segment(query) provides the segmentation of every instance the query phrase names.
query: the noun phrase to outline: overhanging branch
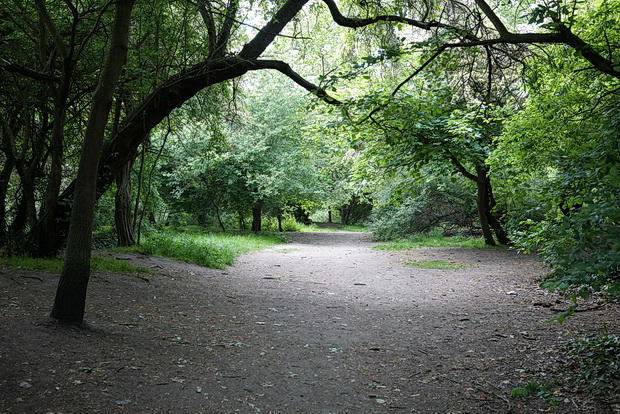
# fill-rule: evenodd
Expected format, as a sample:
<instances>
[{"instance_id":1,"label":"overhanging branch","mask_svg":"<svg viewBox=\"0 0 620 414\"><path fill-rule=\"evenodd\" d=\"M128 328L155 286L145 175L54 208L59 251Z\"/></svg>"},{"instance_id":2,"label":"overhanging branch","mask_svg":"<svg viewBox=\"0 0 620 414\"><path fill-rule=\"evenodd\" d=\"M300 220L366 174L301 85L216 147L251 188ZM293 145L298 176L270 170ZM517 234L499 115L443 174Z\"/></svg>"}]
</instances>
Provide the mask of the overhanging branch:
<instances>
[{"instance_id":1,"label":"overhanging branch","mask_svg":"<svg viewBox=\"0 0 620 414\"><path fill-rule=\"evenodd\" d=\"M257 60L252 62L256 69L273 69L278 71L288 77L303 88L312 93L325 102L332 105L342 105L343 103L331 96L323 89L302 77L301 75L296 72L285 62L277 60Z\"/></svg>"}]
</instances>

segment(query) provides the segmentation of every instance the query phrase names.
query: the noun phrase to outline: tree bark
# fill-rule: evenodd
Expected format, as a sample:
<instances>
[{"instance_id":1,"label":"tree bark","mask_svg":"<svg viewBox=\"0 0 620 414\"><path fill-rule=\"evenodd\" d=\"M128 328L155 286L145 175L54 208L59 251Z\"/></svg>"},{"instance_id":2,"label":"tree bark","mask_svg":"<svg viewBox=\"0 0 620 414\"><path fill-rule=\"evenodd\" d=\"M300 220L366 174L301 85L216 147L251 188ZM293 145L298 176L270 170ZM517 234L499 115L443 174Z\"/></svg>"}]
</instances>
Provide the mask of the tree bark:
<instances>
[{"instance_id":1,"label":"tree bark","mask_svg":"<svg viewBox=\"0 0 620 414\"><path fill-rule=\"evenodd\" d=\"M477 194L477 210L482 232L486 245L496 245L489 222L489 216L491 216L489 209L489 188L488 186L489 182L485 168L476 165L477 178L476 176Z\"/></svg>"},{"instance_id":2,"label":"tree bark","mask_svg":"<svg viewBox=\"0 0 620 414\"><path fill-rule=\"evenodd\" d=\"M252 207L252 222L251 231L256 232L260 232L262 229L262 207L259 205L257 205Z\"/></svg>"},{"instance_id":3,"label":"tree bark","mask_svg":"<svg viewBox=\"0 0 620 414\"><path fill-rule=\"evenodd\" d=\"M132 215L132 192L131 173L134 161L130 161L120 172L117 178L117 189L115 197L115 223L117 238L117 247L130 247L136 244L133 220Z\"/></svg>"},{"instance_id":4,"label":"tree bark","mask_svg":"<svg viewBox=\"0 0 620 414\"><path fill-rule=\"evenodd\" d=\"M7 194L11 175L13 172L15 164L13 159L10 158L6 160L1 172L0 173L0 247L6 246L8 233L6 209L7 207Z\"/></svg>"},{"instance_id":5,"label":"tree bark","mask_svg":"<svg viewBox=\"0 0 620 414\"><path fill-rule=\"evenodd\" d=\"M100 157L106 125L110 112L114 92L126 58L132 9L135 0L117 0L110 48L94 96L85 134L75 186L75 194L64 263L51 313L51 317L63 323L81 326L83 322L87 288L90 276L90 269L92 230L96 197L98 162Z\"/></svg>"}]
</instances>

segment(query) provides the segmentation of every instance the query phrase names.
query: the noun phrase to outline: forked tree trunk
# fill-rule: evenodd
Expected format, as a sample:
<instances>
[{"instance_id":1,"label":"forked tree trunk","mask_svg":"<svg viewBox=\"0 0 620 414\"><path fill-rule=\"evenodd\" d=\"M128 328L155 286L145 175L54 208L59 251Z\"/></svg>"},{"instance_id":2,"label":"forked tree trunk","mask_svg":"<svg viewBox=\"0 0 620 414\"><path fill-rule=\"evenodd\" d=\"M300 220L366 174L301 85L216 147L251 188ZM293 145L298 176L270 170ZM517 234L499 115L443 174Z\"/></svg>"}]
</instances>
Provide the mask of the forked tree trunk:
<instances>
[{"instance_id":1,"label":"forked tree trunk","mask_svg":"<svg viewBox=\"0 0 620 414\"><path fill-rule=\"evenodd\" d=\"M65 258L57 289L55 300L50 316L64 324L81 325L84 317L86 295L90 274L91 245L97 183L97 175L106 124L109 116L114 92L126 58L131 16L134 0L117 0L110 48L93 99L84 139L75 186L75 196L73 205Z\"/></svg>"}]
</instances>

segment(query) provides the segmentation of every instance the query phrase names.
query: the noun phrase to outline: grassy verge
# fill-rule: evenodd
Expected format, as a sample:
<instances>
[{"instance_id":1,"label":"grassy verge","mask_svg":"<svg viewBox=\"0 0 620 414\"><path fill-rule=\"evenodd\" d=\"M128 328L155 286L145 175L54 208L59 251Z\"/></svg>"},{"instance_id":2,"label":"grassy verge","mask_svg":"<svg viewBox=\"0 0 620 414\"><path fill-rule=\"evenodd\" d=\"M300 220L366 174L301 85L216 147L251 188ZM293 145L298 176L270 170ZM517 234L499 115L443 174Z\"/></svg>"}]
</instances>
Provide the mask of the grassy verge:
<instances>
[{"instance_id":1,"label":"grassy verge","mask_svg":"<svg viewBox=\"0 0 620 414\"><path fill-rule=\"evenodd\" d=\"M162 256L185 261L208 267L221 269L228 265L232 265L236 257L249 251L258 250L284 243L285 239L281 235L269 233L257 234L199 233L178 233L170 231L151 232L143 241L139 249L142 253L158 256Z\"/></svg>"},{"instance_id":2,"label":"grassy verge","mask_svg":"<svg viewBox=\"0 0 620 414\"><path fill-rule=\"evenodd\" d=\"M438 235L416 235L406 239L402 239L380 244L374 247L374 249L381 250L404 250L423 247L450 247L473 248L485 248L489 247L484 244L484 240L480 238L458 236L450 237L445 237Z\"/></svg>"},{"instance_id":3,"label":"grassy verge","mask_svg":"<svg viewBox=\"0 0 620 414\"><path fill-rule=\"evenodd\" d=\"M405 265L410 267L428 269L463 269L473 267L473 266L468 264L448 262L441 260L421 260L417 261L408 261L404 262Z\"/></svg>"},{"instance_id":4,"label":"grassy verge","mask_svg":"<svg viewBox=\"0 0 620 414\"><path fill-rule=\"evenodd\" d=\"M62 269L63 259L39 259L24 257L0 257L0 266L5 266L52 273L60 273ZM139 272L148 273L150 270L134 266L125 261L112 258L103 258L94 256L91 260L91 271L119 273L135 273Z\"/></svg>"},{"instance_id":5,"label":"grassy verge","mask_svg":"<svg viewBox=\"0 0 620 414\"><path fill-rule=\"evenodd\" d=\"M151 255L166 257L189 262L203 266L220 269L232 264L238 256L249 251L258 250L281 244L287 241L284 235L272 233L251 234L206 233L197 229L190 229L186 234L168 230L152 232L144 237L140 246L111 250L119 252L139 252ZM62 259L36 259L24 257L0 257L0 266L4 266L56 273L61 272L63 263ZM91 270L96 271L118 273L148 272L148 270L134 266L123 260L93 256L91 263Z\"/></svg>"}]
</instances>

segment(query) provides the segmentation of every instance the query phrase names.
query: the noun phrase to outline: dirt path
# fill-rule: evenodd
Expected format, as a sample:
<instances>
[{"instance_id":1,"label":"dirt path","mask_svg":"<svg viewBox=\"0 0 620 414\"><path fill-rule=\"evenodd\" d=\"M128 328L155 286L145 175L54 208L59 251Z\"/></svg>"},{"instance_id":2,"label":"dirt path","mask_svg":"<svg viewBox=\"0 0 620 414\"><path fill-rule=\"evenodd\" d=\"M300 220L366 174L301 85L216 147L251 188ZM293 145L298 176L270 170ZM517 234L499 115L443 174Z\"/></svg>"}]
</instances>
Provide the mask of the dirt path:
<instances>
[{"instance_id":1,"label":"dirt path","mask_svg":"<svg viewBox=\"0 0 620 414\"><path fill-rule=\"evenodd\" d=\"M293 243L243 256L234 267L221 271L150 257L119 257L155 270L145 279L124 275L94 275L89 294L87 318L100 328L97 332L76 331L36 323L48 313L57 279L55 275L0 269L0 323L0 413L107 413L111 412L210 413L528 413L548 410L558 413L612 413L614 407L600 406L573 395L551 409L543 400L507 398L511 389L543 376L551 368L561 342L604 328L618 332L618 308L609 306L576 315L563 325L547 323L554 309L566 304L536 287L535 278L543 271L534 258L503 250L419 249L403 253L369 250L372 245L361 232L296 233ZM424 270L403 266L403 260L437 258L470 266L459 270Z\"/></svg>"}]
</instances>

